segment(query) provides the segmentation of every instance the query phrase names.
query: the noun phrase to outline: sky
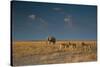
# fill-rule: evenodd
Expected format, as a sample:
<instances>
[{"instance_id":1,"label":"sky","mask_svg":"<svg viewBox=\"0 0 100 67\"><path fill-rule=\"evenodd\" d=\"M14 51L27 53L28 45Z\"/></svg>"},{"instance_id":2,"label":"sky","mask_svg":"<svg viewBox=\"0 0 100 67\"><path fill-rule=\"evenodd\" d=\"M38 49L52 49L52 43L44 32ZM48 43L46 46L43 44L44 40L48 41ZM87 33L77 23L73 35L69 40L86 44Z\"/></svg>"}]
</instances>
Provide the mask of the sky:
<instances>
[{"instance_id":1,"label":"sky","mask_svg":"<svg viewBox=\"0 0 100 67\"><path fill-rule=\"evenodd\" d=\"M96 40L97 38L97 8L96 6L84 5L65 4L49 3L33 2L16 1L12 1L11 3L12 21L11 23L12 27L12 39L15 40L41 40L45 39L49 36L54 36L56 39L61 40Z\"/></svg>"}]
</instances>

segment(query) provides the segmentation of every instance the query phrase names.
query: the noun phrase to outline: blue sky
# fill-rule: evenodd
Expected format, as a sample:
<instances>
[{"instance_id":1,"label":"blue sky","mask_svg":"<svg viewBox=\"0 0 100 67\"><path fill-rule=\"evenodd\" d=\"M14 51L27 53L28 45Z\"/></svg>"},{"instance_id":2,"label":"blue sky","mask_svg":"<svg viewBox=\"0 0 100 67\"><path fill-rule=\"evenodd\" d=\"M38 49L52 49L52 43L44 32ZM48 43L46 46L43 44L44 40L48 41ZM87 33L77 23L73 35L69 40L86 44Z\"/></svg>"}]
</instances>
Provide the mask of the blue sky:
<instances>
[{"instance_id":1,"label":"blue sky","mask_svg":"<svg viewBox=\"0 0 100 67\"><path fill-rule=\"evenodd\" d=\"M44 39L49 35L51 35L55 37L59 40L96 40L97 32L97 8L96 6L82 5L78 5L62 4L47 3L31 2L14 1L12 1L12 36L13 40L39 40Z\"/></svg>"}]
</instances>

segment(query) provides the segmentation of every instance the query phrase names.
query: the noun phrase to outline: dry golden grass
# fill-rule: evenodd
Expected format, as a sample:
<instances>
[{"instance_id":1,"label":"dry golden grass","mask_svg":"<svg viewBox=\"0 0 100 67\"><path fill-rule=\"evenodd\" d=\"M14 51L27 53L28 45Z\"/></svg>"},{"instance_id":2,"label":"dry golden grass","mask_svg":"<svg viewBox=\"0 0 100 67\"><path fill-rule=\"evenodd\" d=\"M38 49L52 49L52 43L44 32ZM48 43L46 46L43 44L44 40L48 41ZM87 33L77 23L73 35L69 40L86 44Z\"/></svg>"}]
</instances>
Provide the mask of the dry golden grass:
<instances>
[{"instance_id":1,"label":"dry golden grass","mask_svg":"<svg viewBox=\"0 0 100 67\"><path fill-rule=\"evenodd\" d=\"M60 44L63 43L68 43L69 41L57 41L57 43L55 45L51 44L47 44L47 42L45 41L19 41L19 42L17 41L15 42L13 42L12 46L13 64L13 65L17 66L16 65L20 66L18 65L30 65L45 64L49 64L60 63L64 63L77 62L92 61L96 61L97 59L97 48L96 41L70 41L72 43L76 43L77 47L75 48L72 47L59 49ZM89 45L90 47L91 45L91 48L87 47L83 48L85 47L82 47L81 42L83 42Z\"/></svg>"}]
</instances>

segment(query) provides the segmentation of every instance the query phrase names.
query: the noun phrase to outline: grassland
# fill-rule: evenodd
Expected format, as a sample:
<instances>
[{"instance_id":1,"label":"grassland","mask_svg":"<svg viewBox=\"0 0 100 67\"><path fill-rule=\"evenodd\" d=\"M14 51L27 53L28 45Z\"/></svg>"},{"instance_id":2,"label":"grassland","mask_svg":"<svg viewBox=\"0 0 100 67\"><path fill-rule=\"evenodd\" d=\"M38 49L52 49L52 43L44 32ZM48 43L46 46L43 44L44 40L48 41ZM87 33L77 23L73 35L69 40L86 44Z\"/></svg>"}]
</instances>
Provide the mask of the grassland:
<instances>
[{"instance_id":1,"label":"grassland","mask_svg":"<svg viewBox=\"0 0 100 67\"><path fill-rule=\"evenodd\" d=\"M12 57L13 55L12 60L14 61L12 61L14 66L27 65L34 65L47 64L51 64L64 63L68 63L81 62L96 61L97 59L97 46L96 41L72 41L70 40L71 43L76 43L77 47L75 48L72 47L59 49L60 44L63 43L67 43L70 41L66 41L64 40L62 41L57 41L57 43L55 45L51 44L47 44L47 41L16 41L12 43ZM81 44L81 42L83 42L89 45L90 46L91 46L91 48L89 47L83 47Z\"/></svg>"}]
</instances>

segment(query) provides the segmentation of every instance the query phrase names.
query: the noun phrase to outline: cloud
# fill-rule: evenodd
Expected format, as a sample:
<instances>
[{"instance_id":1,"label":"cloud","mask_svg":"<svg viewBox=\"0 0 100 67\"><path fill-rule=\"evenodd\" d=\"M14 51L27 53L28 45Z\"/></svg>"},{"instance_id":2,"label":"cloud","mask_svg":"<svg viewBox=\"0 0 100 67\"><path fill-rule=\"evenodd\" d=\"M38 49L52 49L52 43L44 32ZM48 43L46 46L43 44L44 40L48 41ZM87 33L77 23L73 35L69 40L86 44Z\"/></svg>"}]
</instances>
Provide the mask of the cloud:
<instances>
[{"instance_id":1,"label":"cloud","mask_svg":"<svg viewBox=\"0 0 100 67\"><path fill-rule=\"evenodd\" d=\"M70 18L65 17L64 20L65 22L69 22L70 20Z\"/></svg>"},{"instance_id":2,"label":"cloud","mask_svg":"<svg viewBox=\"0 0 100 67\"><path fill-rule=\"evenodd\" d=\"M65 10L59 7L55 7L54 9L53 7L53 10L62 14L66 14L65 15L67 14Z\"/></svg>"},{"instance_id":3,"label":"cloud","mask_svg":"<svg viewBox=\"0 0 100 67\"><path fill-rule=\"evenodd\" d=\"M72 16L68 14L65 10L59 7L55 7L54 9L53 7L53 10L59 13L64 15L64 21L66 26L70 28L72 28L73 24L72 20Z\"/></svg>"},{"instance_id":4,"label":"cloud","mask_svg":"<svg viewBox=\"0 0 100 67\"><path fill-rule=\"evenodd\" d=\"M53 10L57 11L61 11L62 9L58 7L54 7L56 8L53 8Z\"/></svg>"},{"instance_id":5,"label":"cloud","mask_svg":"<svg viewBox=\"0 0 100 67\"><path fill-rule=\"evenodd\" d=\"M29 15L28 17L33 20L37 20L41 22L39 23L46 24L47 23L43 18L37 15L33 14Z\"/></svg>"},{"instance_id":6,"label":"cloud","mask_svg":"<svg viewBox=\"0 0 100 67\"><path fill-rule=\"evenodd\" d=\"M46 20L41 17L34 14L32 14L28 16L29 18L33 20L37 20L40 21L41 24L47 24L47 22L45 21Z\"/></svg>"},{"instance_id":7,"label":"cloud","mask_svg":"<svg viewBox=\"0 0 100 67\"><path fill-rule=\"evenodd\" d=\"M35 34L36 33L46 32L48 27L48 22L44 20L46 19L44 19L40 16L39 15L32 14L28 16L28 17L34 21L35 20L37 20L39 25L38 24L37 28L39 31L32 32Z\"/></svg>"},{"instance_id":8,"label":"cloud","mask_svg":"<svg viewBox=\"0 0 100 67\"><path fill-rule=\"evenodd\" d=\"M64 20L66 25L70 27L71 29L73 25L72 18L71 16L65 16Z\"/></svg>"},{"instance_id":9,"label":"cloud","mask_svg":"<svg viewBox=\"0 0 100 67\"><path fill-rule=\"evenodd\" d=\"M73 18L69 15L66 15L64 18L65 23L66 22L70 22L72 19Z\"/></svg>"},{"instance_id":10,"label":"cloud","mask_svg":"<svg viewBox=\"0 0 100 67\"><path fill-rule=\"evenodd\" d=\"M36 15L33 14L29 15L29 17L30 19L35 20L36 19Z\"/></svg>"}]
</instances>

